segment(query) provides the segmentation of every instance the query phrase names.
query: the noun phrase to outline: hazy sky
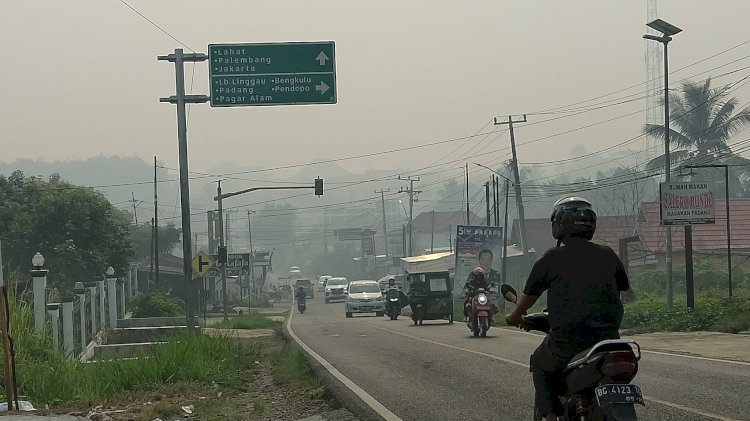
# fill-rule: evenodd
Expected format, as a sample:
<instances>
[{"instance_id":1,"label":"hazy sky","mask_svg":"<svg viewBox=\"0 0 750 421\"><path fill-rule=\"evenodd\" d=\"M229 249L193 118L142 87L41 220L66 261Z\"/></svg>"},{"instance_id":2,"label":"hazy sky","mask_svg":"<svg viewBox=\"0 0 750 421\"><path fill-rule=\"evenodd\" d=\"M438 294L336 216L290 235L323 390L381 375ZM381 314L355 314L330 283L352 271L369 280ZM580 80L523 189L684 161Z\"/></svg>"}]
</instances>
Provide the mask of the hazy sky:
<instances>
[{"instance_id":1,"label":"hazy sky","mask_svg":"<svg viewBox=\"0 0 750 421\"><path fill-rule=\"evenodd\" d=\"M198 105L191 107L189 141L191 171L206 171L222 162L263 168L370 153L489 132L493 125L484 126L495 116L536 112L604 95L644 81L646 1L627 0L523 1L355 1L247 1L127 0L131 5L196 51L206 52L208 43L331 40L336 42L338 105L220 108ZM4 65L0 67L0 83L4 98L0 106L1 161L23 158L66 159L108 154L137 155L149 161L154 154L174 167L177 161L175 107L157 100L174 93L174 66L155 58L181 46L117 0L3 0L0 9L0 36ZM658 0L659 16L685 30L670 45L670 69L678 69L747 40L750 1ZM467 155L484 154L476 160L494 164L507 157L509 137L482 137L451 143L372 158L343 161L340 165L351 171L425 166L447 155L446 162ZM565 159L576 144L583 144L589 153L637 136L646 117L641 112L625 118L518 147L521 163ZM517 140L522 143L642 110L646 102L639 101L539 124L558 115L529 115L530 126L518 125ZM672 75L672 80L692 76L750 54L750 43ZM207 64L195 64L193 92L207 94ZM724 73L749 65L743 60L694 78ZM717 79L717 84L736 81L750 71L746 70ZM734 92L743 104L750 96L750 87ZM645 85L603 99L636 95ZM194 67L187 66L188 87Z\"/></svg>"}]
</instances>

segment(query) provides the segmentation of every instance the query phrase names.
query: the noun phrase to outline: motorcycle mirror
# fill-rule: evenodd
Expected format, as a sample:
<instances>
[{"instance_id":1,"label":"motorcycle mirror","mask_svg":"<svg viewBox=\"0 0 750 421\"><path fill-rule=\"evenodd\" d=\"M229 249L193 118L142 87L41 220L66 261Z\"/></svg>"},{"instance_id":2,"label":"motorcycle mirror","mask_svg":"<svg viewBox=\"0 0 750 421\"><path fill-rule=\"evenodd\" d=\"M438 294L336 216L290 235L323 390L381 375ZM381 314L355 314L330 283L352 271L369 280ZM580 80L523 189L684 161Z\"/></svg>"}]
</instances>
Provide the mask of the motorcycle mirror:
<instances>
[{"instance_id":1,"label":"motorcycle mirror","mask_svg":"<svg viewBox=\"0 0 750 421\"><path fill-rule=\"evenodd\" d=\"M501 293L506 300L510 302L518 304L517 303L517 293L515 289L511 286L506 284L502 284L500 290L501 288Z\"/></svg>"}]
</instances>

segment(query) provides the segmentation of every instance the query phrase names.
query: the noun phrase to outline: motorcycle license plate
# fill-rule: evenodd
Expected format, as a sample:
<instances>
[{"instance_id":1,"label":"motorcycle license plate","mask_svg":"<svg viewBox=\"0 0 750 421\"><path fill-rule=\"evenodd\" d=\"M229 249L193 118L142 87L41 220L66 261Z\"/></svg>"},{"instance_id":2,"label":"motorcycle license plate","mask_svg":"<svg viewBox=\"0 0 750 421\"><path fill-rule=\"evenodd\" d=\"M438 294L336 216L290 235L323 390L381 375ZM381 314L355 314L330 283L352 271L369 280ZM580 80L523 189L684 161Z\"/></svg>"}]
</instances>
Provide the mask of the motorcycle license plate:
<instances>
[{"instance_id":1,"label":"motorcycle license plate","mask_svg":"<svg viewBox=\"0 0 750 421\"><path fill-rule=\"evenodd\" d=\"M595 388L595 393L599 406L605 406L611 404L636 404L645 405L641 391L638 386L630 384L610 384L601 386Z\"/></svg>"}]
</instances>

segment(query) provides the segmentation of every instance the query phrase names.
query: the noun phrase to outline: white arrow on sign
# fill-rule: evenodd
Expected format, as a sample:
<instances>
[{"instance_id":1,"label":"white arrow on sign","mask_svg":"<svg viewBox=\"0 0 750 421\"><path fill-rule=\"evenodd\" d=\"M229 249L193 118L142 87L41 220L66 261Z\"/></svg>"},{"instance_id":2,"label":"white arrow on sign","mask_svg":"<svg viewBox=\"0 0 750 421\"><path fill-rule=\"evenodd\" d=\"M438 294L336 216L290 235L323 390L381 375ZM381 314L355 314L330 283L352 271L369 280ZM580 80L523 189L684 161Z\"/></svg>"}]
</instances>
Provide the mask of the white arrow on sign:
<instances>
[{"instance_id":1,"label":"white arrow on sign","mask_svg":"<svg viewBox=\"0 0 750 421\"><path fill-rule=\"evenodd\" d=\"M320 65L325 65L326 60L329 60L329 58L325 53L321 51L316 58Z\"/></svg>"},{"instance_id":2,"label":"white arrow on sign","mask_svg":"<svg viewBox=\"0 0 750 421\"><path fill-rule=\"evenodd\" d=\"M319 85L316 85L315 89L318 91L320 91L321 94L325 94L330 88L328 85L321 81Z\"/></svg>"}]
</instances>

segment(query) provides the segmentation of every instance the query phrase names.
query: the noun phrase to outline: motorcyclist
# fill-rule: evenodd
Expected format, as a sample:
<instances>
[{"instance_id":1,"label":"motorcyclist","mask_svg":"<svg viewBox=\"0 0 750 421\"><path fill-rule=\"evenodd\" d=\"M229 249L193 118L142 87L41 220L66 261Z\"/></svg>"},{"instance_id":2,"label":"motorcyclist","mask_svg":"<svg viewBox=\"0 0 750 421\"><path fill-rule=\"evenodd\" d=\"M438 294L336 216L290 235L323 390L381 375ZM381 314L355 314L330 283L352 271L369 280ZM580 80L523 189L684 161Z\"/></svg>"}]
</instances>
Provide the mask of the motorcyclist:
<instances>
[{"instance_id":1,"label":"motorcyclist","mask_svg":"<svg viewBox=\"0 0 750 421\"><path fill-rule=\"evenodd\" d=\"M305 301L306 297L306 293L303 287L301 285L297 290L295 299L296 298L298 302L303 301Z\"/></svg>"},{"instance_id":2,"label":"motorcyclist","mask_svg":"<svg viewBox=\"0 0 750 421\"><path fill-rule=\"evenodd\" d=\"M480 288L482 288L486 291L489 287L489 283L485 276L485 270L480 266L473 269L468 278L464 286L464 290L466 297L464 303L464 311L465 321L467 321L469 316L470 308L469 304L476 291Z\"/></svg>"},{"instance_id":3,"label":"motorcyclist","mask_svg":"<svg viewBox=\"0 0 750 421\"><path fill-rule=\"evenodd\" d=\"M389 292L387 291L394 289L398 291L399 289L395 282L395 278L393 277L392 277L388 279L388 284L385 289L385 292Z\"/></svg>"},{"instance_id":4,"label":"motorcyclist","mask_svg":"<svg viewBox=\"0 0 750 421\"><path fill-rule=\"evenodd\" d=\"M543 292L547 291L547 301L551 330L542 343L533 353L530 360L530 368L535 389L535 404L547 421L557 420L557 416L564 415L564 410L558 396L564 392L564 385L560 385L565 366L574 355L589 348L602 340L619 338L619 329L623 314L623 306L618 293L629 289L629 281L622 262L611 248L591 242L596 228L597 215L588 201L579 197L567 197L556 201L551 214L552 235L557 241L557 247L549 250L534 264L525 286L522 297L514 311L505 317L508 325L523 326L522 316L534 305Z\"/></svg>"}]
</instances>

